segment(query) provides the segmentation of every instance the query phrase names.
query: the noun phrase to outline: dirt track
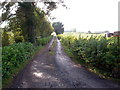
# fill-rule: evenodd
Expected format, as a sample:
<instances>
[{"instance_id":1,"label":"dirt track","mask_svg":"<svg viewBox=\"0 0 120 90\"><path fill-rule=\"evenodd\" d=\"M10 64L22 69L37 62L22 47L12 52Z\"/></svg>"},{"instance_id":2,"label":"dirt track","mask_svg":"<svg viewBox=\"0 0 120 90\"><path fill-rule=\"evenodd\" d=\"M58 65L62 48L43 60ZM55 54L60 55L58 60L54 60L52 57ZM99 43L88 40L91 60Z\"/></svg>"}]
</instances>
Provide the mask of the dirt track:
<instances>
[{"instance_id":1,"label":"dirt track","mask_svg":"<svg viewBox=\"0 0 120 90\"><path fill-rule=\"evenodd\" d=\"M111 82L113 81L103 79L92 73L88 71L79 65L75 64L64 52L60 42L57 38L53 38L50 44L40 51L36 57L20 72L13 82L11 88L118 88L118 84L116 83ZM58 42L56 44L53 48L53 45L52 45L55 40Z\"/></svg>"}]
</instances>

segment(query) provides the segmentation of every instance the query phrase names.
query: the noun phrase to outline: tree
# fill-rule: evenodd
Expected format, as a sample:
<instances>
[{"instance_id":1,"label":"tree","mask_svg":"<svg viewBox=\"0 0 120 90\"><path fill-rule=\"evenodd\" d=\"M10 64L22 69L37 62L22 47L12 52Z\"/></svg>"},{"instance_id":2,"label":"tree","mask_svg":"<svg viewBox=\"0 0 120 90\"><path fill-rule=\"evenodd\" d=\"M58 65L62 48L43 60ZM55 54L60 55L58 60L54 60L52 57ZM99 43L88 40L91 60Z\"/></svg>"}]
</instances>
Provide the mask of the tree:
<instances>
[{"instance_id":1,"label":"tree","mask_svg":"<svg viewBox=\"0 0 120 90\"><path fill-rule=\"evenodd\" d=\"M63 34L64 30L64 26L63 28L64 25L60 22L54 22L53 24L54 30L56 33L57 34Z\"/></svg>"},{"instance_id":2,"label":"tree","mask_svg":"<svg viewBox=\"0 0 120 90\"><path fill-rule=\"evenodd\" d=\"M18 8L19 7L18 2L19 4L22 3L26 3L24 2L20 2L16 0L16 2L13 1L15 0L11 0L11 2L2 1L0 4L0 10L2 10L2 17L0 23L4 22L5 21L10 19L8 18L10 18L16 15L17 14L13 14L11 13L14 8ZM31 4L32 7L36 7L37 5L37 3L44 3L44 7L47 7L45 8L47 9L44 8L45 14L46 15L50 16L50 11L52 11L57 8L58 4L60 4L67 9L68 7L64 4L64 0L58 0L54 1L50 0L44 1L45 0L41 1L43 0L37 0L35 3L35 0L31 0L33 1L28 3L32 3ZM39 14L39 13L36 8L34 8L37 13Z\"/></svg>"},{"instance_id":3,"label":"tree","mask_svg":"<svg viewBox=\"0 0 120 90\"><path fill-rule=\"evenodd\" d=\"M35 37L36 39L35 30L35 23L34 25L35 19L34 10L35 6L34 8L32 2L26 2L20 3L19 1L19 6L21 6L17 9L20 10L24 13L23 14L22 16L24 17L24 23L23 20L20 19L22 29L23 35L25 39L25 41L32 42L30 43L35 43L36 42ZM19 19L21 17L20 15Z\"/></svg>"},{"instance_id":4,"label":"tree","mask_svg":"<svg viewBox=\"0 0 120 90\"><path fill-rule=\"evenodd\" d=\"M88 31L88 34L91 34L91 31Z\"/></svg>"},{"instance_id":5,"label":"tree","mask_svg":"<svg viewBox=\"0 0 120 90\"><path fill-rule=\"evenodd\" d=\"M109 31L107 30L105 31L103 32L105 33L109 33Z\"/></svg>"},{"instance_id":6,"label":"tree","mask_svg":"<svg viewBox=\"0 0 120 90\"><path fill-rule=\"evenodd\" d=\"M38 0L39 3L40 2L44 3L45 6L47 6L46 12L42 11L41 9L39 12L36 6L36 4L37 2L4 2L1 4L1 8L0 9L2 9L3 10L1 23L5 21L10 21L11 18L16 17L17 22L19 22L20 27L22 31L22 35L24 36L24 40L32 43L36 43L36 39L37 35L36 34L38 30L37 29L39 24L40 26L41 27L42 25L42 31L41 31L42 33L40 34L45 34L41 36L45 36L50 35L50 32L52 32L48 30L52 30L50 23L45 19L43 21L43 19L46 15L50 16L50 11L51 11L57 8L57 4L62 3L63 5L61 6L67 7L63 4L65 3L61 0L56 1L58 2L48 2L50 1L46 2L40 1ZM15 14L11 14L11 10L14 8L11 9L11 6L12 8L15 4L17 8L17 9ZM36 26L36 21L41 22L42 21L41 25L40 23L39 23L38 22ZM38 17L41 18L36 20L36 16L37 17L40 16ZM10 26L10 30L11 29L14 27L12 26ZM14 25L15 26L16 25L12 23L11 25ZM37 12L37 16L35 15ZM16 30L15 28L12 30ZM44 31L48 31L48 33L46 32ZM47 27L49 28L44 28Z\"/></svg>"}]
</instances>

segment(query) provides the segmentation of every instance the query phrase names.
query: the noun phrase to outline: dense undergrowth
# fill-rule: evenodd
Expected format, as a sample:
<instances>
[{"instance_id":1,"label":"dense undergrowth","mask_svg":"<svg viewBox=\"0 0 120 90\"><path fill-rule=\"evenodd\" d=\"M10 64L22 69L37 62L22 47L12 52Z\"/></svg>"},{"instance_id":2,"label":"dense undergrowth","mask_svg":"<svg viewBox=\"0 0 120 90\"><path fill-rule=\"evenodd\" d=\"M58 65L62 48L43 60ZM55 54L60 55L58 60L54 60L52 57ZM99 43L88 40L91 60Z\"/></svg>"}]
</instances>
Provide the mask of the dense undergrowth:
<instances>
[{"instance_id":1,"label":"dense undergrowth","mask_svg":"<svg viewBox=\"0 0 120 90\"><path fill-rule=\"evenodd\" d=\"M81 37L81 35L80 34L77 38L75 35L58 35L58 38L62 40L61 41L67 53L70 55L80 63L84 65L84 66L88 68L92 68L97 73L99 73L106 77L117 79L120 79L120 56L119 51L120 53L120 48L118 44L117 39L116 37L112 37L108 38L101 36L91 36Z\"/></svg>"},{"instance_id":2,"label":"dense undergrowth","mask_svg":"<svg viewBox=\"0 0 120 90\"><path fill-rule=\"evenodd\" d=\"M50 41L51 37L51 36L43 38L37 40L38 45L33 45L32 43L26 42L16 43L8 46L4 46L2 49L2 81L3 87L7 86L12 80L13 76L15 76L19 71L21 69L30 61L28 60L31 60L36 53L38 51L45 45Z\"/></svg>"}]
</instances>

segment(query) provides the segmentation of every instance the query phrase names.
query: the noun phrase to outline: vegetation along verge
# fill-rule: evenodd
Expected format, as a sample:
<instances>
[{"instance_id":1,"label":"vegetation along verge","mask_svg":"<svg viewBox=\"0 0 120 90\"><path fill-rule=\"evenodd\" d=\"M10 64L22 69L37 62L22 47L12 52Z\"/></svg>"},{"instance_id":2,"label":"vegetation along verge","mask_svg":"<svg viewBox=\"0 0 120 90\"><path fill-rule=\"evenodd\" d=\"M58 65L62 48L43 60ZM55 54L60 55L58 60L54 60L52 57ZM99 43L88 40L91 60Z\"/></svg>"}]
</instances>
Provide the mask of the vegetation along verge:
<instances>
[{"instance_id":1,"label":"vegetation along verge","mask_svg":"<svg viewBox=\"0 0 120 90\"><path fill-rule=\"evenodd\" d=\"M81 34L77 35L79 34L68 35L64 34L63 35L59 35L56 37L61 40L62 44L64 47L66 53L74 60L75 60L85 67L94 72L98 74L103 78L108 78L113 79L119 81L120 81L120 53L119 55L120 49L119 44L116 37L112 37L108 38L103 36L104 35L89 35L89 34L85 36Z\"/></svg>"},{"instance_id":2,"label":"vegetation along verge","mask_svg":"<svg viewBox=\"0 0 120 90\"><path fill-rule=\"evenodd\" d=\"M13 79L13 77L17 75L20 70L24 68L24 67L33 57L40 49L50 41L51 37L51 36L47 37L44 37L46 38L40 39L38 40L39 44L39 46L35 46L31 43L29 42L25 42L17 43L7 46L6 46L2 48L2 83L3 87L5 87L10 84Z\"/></svg>"}]
</instances>

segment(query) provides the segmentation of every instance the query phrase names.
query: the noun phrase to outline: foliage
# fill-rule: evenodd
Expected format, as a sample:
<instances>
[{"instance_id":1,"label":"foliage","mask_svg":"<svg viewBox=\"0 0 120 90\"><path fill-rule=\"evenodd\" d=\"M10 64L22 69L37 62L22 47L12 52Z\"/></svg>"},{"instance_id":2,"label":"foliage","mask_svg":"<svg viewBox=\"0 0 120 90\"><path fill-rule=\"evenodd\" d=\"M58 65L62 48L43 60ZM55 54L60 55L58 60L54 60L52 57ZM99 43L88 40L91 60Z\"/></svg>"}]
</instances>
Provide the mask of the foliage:
<instances>
[{"instance_id":1,"label":"foliage","mask_svg":"<svg viewBox=\"0 0 120 90\"><path fill-rule=\"evenodd\" d=\"M120 71L120 56L119 51L120 53L120 47L116 46L118 45L115 37L107 38L106 38L102 36L91 36L81 37L81 36L80 34L77 38L74 34L73 36L67 35L62 35L58 37L61 38L62 44L63 42L63 45L70 49L71 49L72 53L79 59L77 60L85 63L90 66L92 66L99 69L104 71L110 74L107 75L110 77L119 78L120 76L119 69Z\"/></svg>"},{"instance_id":2,"label":"foliage","mask_svg":"<svg viewBox=\"0 0 120 90\"><path fill-rule=\"evenodd\" d=\"M1 8L0 9L3 10L2 16L2 20L0 22L3 22L9 19L15 15L16 14L12 14L11 11L15 9L13 8L17 8L18 4L21 4L25 2L7 2L3 1L1 4ZM36 7L37 3L43 3L44 5L45 6L46 6L45 12L47 12L45 14L49 16L50 16L50 11L52 11L57 8L58 4L61 4L62 6L67 8L67 6L65 5L63 0L57 0L57 2L55 1L49 2L50 1L48 0L48 2L43 1L40 1L34 2L35 1L33 0L33 2L32 2L28 2L32 4L32 7ZM22 6L24 7L28 7L29 10L29 7L23 4ZM38 11L37 13L39 13Z\"/></svg>"},{"instance_id":3,"label":"foliage","mask_svg":"<svg viewBox=\"0 0 120 90\"><path fill-rule=\"evenodd\" d=\"M4 31L2 37L2 46L6 46L9 45L9 37L7 33L7 32Z\"/></svg>"},{"instance_id":4,"label":"foliage","mask_svg":"<svg viewBox=\"0 0 120 90\"><path fill-rule=\"evenodd\" d=\"M8 25L3 29L2 38L3 50L2 57L3 63L2 61L3 69L2 67L3 75L3 81L6 79L10 78L14 73L14 69L15 69L22 65L22 63L23 63L32 57L34 52L36 51L36 48L40 46L40 47L48 43L51 38L51 32L53 32L53 28L51 24L48 20L47 15L50 16L50 11L51 11L57 8L57 3L55 2L42 2L47 7L46 11L41 10L41 9L36 7L36 3L34 2L3 2L2 4L1 2L1 6L0 10L2 10L2 19L0 22L0 24L4 22L5 21ZM60 1L62 0L58 0L59 2L60 3L64 3ZM12 12L14 11L15 13ZM35 45L37 46L34 46Z\"/></svg>"},{"instance_id":5,"label":"foliage","mask_svg":"<svg viewBox=\"0 0 120 90\"><path fill-rule=\"evenodd\" d=\"M40 44L42 46L48 44L46 43L50 43L49 42L52 37L50 36L48 37L43 37L45 38L38 37L37 39L37 43L40 47Z\"/></svg>"},{"instance_id":6,"label":"foliage","mask_svg":"<svg viewBox=\"0 0 120 90\"><path fill-rule=\"evenodd\" d=\"M36 44L36 38L39 37L43 37L41 38L45 37L50 36L50 35L53 30L53 28L51 24L46 17L45 12L39 8L36 7L33 2L22 2L14 3L10 2L12 3L3 3L3 12L4 10L3 14L6 14L6 16L2 16L4 22L4 20L8 20L8 25L6 29L7 32L12 32L14 35L14 40L16 43L25 41L26 42L30 42ZM16 11L14 12L16 12L13 16L10 12L10 8L15 5L16 3L18 6ZM7 14L11 14L12 16L8 19L9 15ZM51 4L47 3L45 4L53 5L56 3ZM51 8L50 6L49 9Z\"/></svg>"},{"instance_id":7,"label":"foliage","mask_svg":"<svg viewBox=\"0 0 120 90\"><path fill-rule=\"evenodd\" d=\"M24 41L24 37L22 36L17 36L16 38L15 36L15 41L16 43L23 42Z\"/></svg>"},{"instance_id":8,"label":"foliage","mask_svg":"<svg viewBox=\"0 0 120 90\"><path fill-rule=\"evenodd\" d=\"M3 47L2 50L2 67L3 81L5 77L6 78L8 78L13 72L11 71L15 70L13 69L19 67L21 64L25 62L25 60L27 60L31 58L31 56L35 50L35 47L30 43L26 43L28 42L24 43L19 43L8 46Z\"/></svg>"},{"instance_id":9,"label":"foliage","mask_svg":"<svg viewBox=\"0 0 120 90\"><path fill-rule=\"evenodd\" d=\"M54 22L53 24L54 30L56 33L57 34L63 34L64 30L64 26L63 28L64 25L60 22Z\"/></svg>"},{"instance_id":10,"label":"foliage","mask_svg":"<svg viewBox=\"0 0 120 90\"><path fill-rule=\"evenodd\" d=\"M15 38L13 33L11 31L7 31L3 30L2 35L2 46L7 46L12 44L15 43L16 38Z\"/></svg>"},{"instance_id":11,"label":"foliage","mask_svg":"<svg viewBox=\"0 0 120 90\"><path fill-rule=\"evenodd\" d=\"M53 28L51 24L47 19L44 14L44 11L43 11L38 8L37 9L39 12L40 10L40 15L39 15L35 12L34 12L36 16L35 19L36 23L35 21L36 29L35 28L36 33L36 37L43 37L41 38L49 36L52 32L53 30Z\"/></svg>"},{"instance_id":12,"label":"foliage","mask_svg":"<svg viewBox=\"0 0 120 90\"><path fill-rule=\"evenodd\" d=\"M3 2L2 1L0 10L2 10L2 21L1 19L0 23L3 23L5 20L8 24L8 28L7 31L12 31L12 32L14 35L14 39L15 39L16 43L21 41L21 43L24 39L25 42L30 42L36 44L36 38L40 36L43 37L49 36L53 30L53 28L51 24L46 17L47 16L51 18L50 15L50 11L52 11L57 8L57 4L61 4L62 6L67 8L63 1L59 0L56 1L58 2L46 2L42 1L34 2ZM37 8L37 3L39 2L43 3L46 8L44 8L44 11L39 8ZM19 38L20 39L20 37L23 37L20 41L16 40L17 39L18 39L19 36ZM17 32L17 36L16 34Z\"/></svg>"},{"instance_id":13,"label":"foliage","mask_svg":"<svg viewBox=\"0 0 120 90\"><path fill-rule=\"evenodd\" d=\"M15 73L16 73L15 70L16 69L20 67L21 65L22 67L22 64L29 60L33 57L35 52L39 50L39 47L43 47L43 45L45 45L50 42L51 37L50 36L48 37L39 39L38 38L39 46L35 46L31 43L26 42L22 43L16 43L8 46L4 46L2 49L2 76L3 84L7 83L3 81L5 80L6 81L8 79L12 78Z\"/></svg>"}]
</instances>

